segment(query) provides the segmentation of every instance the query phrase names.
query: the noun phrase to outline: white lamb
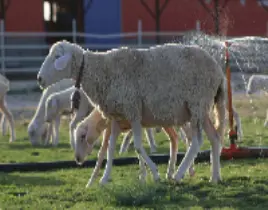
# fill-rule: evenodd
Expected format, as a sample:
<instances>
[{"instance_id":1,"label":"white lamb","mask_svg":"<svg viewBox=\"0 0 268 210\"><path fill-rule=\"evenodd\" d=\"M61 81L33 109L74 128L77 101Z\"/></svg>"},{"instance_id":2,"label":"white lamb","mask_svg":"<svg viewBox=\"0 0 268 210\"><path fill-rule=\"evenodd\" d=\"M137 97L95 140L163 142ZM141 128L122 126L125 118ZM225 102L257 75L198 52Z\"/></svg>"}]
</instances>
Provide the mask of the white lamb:
<instances>
[{"instance_id":1,"label":"white lamb","mask_svg":"<svg viewBox=\"0 0 268 210\"><path fill-rule=\"evenodd\" d=\"M9 124L10 137L9 142L14 142L16 138L15 132L15 128L14 119L12 114L8 108L6 101L6 95L10 88L9 80L7 78L0 74L0 111L2 114L1 124L2 132L3 136L6 132L6 126L7 126L5 121L7 120Z\"/></svg>"},{"instance_id":2,"label":"white lamb","mask_svg":"<svg viewBox=\"0 0 268 210\"><path fill-rule=\"evenodd\" d=\"M52 94L70 87L74 85L74 84L73 80L69 79L64 79L60 81L47 87L47 88L43 90L42 95L35 113L31 121L28 126L28 131L29 139L33 146L39 144L40 138L45 136L45 140L43 139L46 145L49 141L49 139L51 135L52 129L54 132L53 131L52 141L52 145L54 146L58 145L59 137L60 115L57 116L52 124L47 125L45 121L45 104L48 97Z\"/></svg>"},{"instance_id":3,"label":"white lamb","mask_svg":"<svg viewBox=\"0 0 268 210\"><path fill-rule=\"evenodd\" d=\"M181 126L187 122L191 122L192 136L192 142L177 171L173 176L176 181L180 181L196 156L203 142L202 129L204 129L212 146L212 181L216 182L221 179L220 170L220 143L223 139L225 124L225 79L222 69L215 60L205 51L196 46L189 46L177 44L167 44L146 49L134 49L124 48L116 49L103 53L97 53L83 50L80 46L64 41L53 44L38 74L38 80L41 86L53 83L64 78L77 79L80 69L83 73L81 85L93 105L102 113L104 118L111 120L111 137L109 141L109 148L107 165L101 183L106 183L111 171L115 142L121 131L117 121L125 120L129 122L133 133L134 145L141 164L147 163L155 181L159 179L159 174L156 166L146 152L142 144L141 135L142 127L160 127ZM215 104L217 131L210 120L209 113L213 104Z\"/></svg>"}]
</instances>

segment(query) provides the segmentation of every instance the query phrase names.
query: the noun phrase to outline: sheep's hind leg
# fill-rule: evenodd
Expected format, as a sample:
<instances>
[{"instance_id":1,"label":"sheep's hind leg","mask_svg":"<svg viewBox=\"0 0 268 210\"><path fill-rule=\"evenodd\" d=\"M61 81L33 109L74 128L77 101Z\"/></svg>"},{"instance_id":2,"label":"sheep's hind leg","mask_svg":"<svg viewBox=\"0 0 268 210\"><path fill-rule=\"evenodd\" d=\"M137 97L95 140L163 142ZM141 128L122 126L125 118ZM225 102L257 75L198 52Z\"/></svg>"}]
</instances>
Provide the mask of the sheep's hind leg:
<instances>
[{"instance_id":1,"label":"sheep's hind leg","mask_svg":"<svg viewBox=\"0 0 268 210\"><path fill-rule=\"evenodd\" d=\"M136 152L139 158L143 158L143 159L150 169L152 173L153 177L155 181L159 180L160 177L156 165L147 154L142 144L142 127L140 122L138 121L132 121L131 124L132 132L133 130L134 145ZM140 161L142 161L141 159Z\"/></svg>"},{"instance_id":2,"label":"sheep's hind leg","mask_svg":"<svg viewBox=\"0 0 268 210\"><path fill-rule=\"evenodd\" d=\"M1 123L1 127L2 135L5 136L7 132L7 121L5 116L2 112Z\"/></svg>"},{"instance_id":3,"label":"sheep's hind leg","mask_svg":"<svg viewBox=\"0 0 268 210\"><path fill-rule=\"evenodd\" d=\"M220 153L221 149L220 138L218 134L209 117L207 116L205 120L204 127L204 129L207 135L208 139L211 143L212 147L211 158L210 156L212 167L212 175L210 181L216 183L221 180L220 169Z\"/></svg>"},{"instance_id":4,"label":"sheep's hind leg","mask_svg":"<svg viewBox=\"0 0 268 210\"><path fill-rule=\"evenodd\" d=\"M197 155L203 141L202 134L202 127L199 121L198 124L197 122L194 127L192 123L191 122L192 130L192 140L191 144L182 161L178 168L177 172L174 176L175 181L179 181L184 177L185 173L190 167L194 160Z\"/></svg>"},{"instance_id":5,"label":"sheep's hind leg","mask_svg":"<svg viewBox=\"0 0 268 210\"><path fill-rule=\"evenodd\" d=\"M114 120L112 120L111 125L111 133L109 141L107 156L107 161L104 174L100 181L100 184L105 184L107 183L111 173L112 166L114 154L116 141L121 131L119 126L117 122Z\"/></svg>"}]
</instances>

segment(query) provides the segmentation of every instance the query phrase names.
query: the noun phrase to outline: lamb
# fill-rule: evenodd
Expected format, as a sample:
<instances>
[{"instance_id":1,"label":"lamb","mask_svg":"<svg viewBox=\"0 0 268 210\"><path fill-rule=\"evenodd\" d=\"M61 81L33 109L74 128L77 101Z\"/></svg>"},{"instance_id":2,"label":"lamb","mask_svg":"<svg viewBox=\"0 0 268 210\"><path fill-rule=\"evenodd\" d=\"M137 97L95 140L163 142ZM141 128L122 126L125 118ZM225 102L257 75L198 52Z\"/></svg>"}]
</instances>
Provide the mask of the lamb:
<instances>
[{"instance_id":1,"label":"lamb","mask_svg":"<svg viewBox=\"0 0 268 210\"><path fill-rule=\"evenodd\" d=\"M104 158L106 150L107 150L109 137L110 137L111 129L110 123L106 122L104 118L102 118L101 113L95 108L88 117L79 123L75 130L75 154L76 160L78 164L83 164L85 157L91 153L93 148L96 143L96 139L100 136L103 130L105 129L103 136L103 141L100 149L98 155L97 161L93 172L90 178L86 187L90 186L96 178L98 174ZM169 136L170 140L170 159L168 169L166 175L167 178L170 179L175 169L176 160L178 147L178 138L177 134L175 130L171 128L164 128L165 133ZM140 179L144 180L146 175L146 171L143 164L140 163ZM128 122L127 124L123 122L124 123L120 123L120 127L124 132L130 128ZM195 172L193 166L193 162L189 169L190 176L194 176ZM187 148L189 145L187 141ZM112 160L107 159L111 162ZM185 138L187 139L187 135Z\"/></svg>"},{"instance_id":2,"label":"lamb","mask_svg":"<svg viewBox=\"0 0 268 210\"><path fill-rule=\"evenodd\" d=\"M70 87L75 84L74 83L71 79L64 79L54 84L49 86L45 89L43 91L38 106L34 115L31 121L28 126L28 133L29 139L32 145L36 145L39 143L41 136L42 138L43 136L42 141L43 139L46 145L49 141L51 135L53 129L54 133L52 139L52 145L55 146L58 144L58 140L59 136L58 135L59 131L60 119L60 115L58 115L52 123L48 125L45 122L45 104L47 99L50 95L54 93L65 89Z\"/></svg>"},{"instance_id":3,"label":"lamb","mask_svg":"<svg viewBox=\"0 0 268 210\"><path fill-rule=\"evenodd\" d=\"M268 92L268 76L266 75L258 75L254 74L249 78L246 93L249 95L253 94L259 91L263 91Z\"/></svg>"},{"instance_id":4,"label":"lamb","mask_svg":"<svg viewBox=\"0 0 268 210\"><path fill-rule=\"evenodd\" d=\"M7 78L0 74L0 111L2 114L1 124L2 132L3 136L6 132L6 119L9 124L10 137L9 141L10 143L15 141L16 139L15 126L14 122L14 118L12 114L8 108L6 101L6 95L10 88L9 80Z\"/></svg>"},{"instance_id":5,"label":"lamb","mask_svg":"<svg viewBox=\"0 0 268 210\"><path fill-rule=\"evenodd\" d=\"M111 120L111 136L109 143L108 159L112 160L116 139L120 132L119 121L128 121L133 132L134 145L140 161L147 164L156 182L160 177L156 165L147 154L141 142L141 133L142 127L162 127L181 126L187 122L191 122L192 142L177 171L172 177L177 181L182 180L186 171L190 166L203 143L202 134L203 127L212 145L212 174L211 181L217 182L221 179L220 170L220 151L223 140L225 124L225 77L221 68L214 58L199 47L179 44L167 44L146 49L131 49L123 47L102 53L83 50L80 46L64 41L53 44L38 73L38 82L42 86L67 78L77 79L82 72L81 85L90 100L91 104L101 112L104 118ZM209 115L210 109L214 103L216 118L216 126L212 124ZM101 183L107 183L111 167L107 166ZM106 163L111 166L111 161Z\"/></svg>"}]
</instances>

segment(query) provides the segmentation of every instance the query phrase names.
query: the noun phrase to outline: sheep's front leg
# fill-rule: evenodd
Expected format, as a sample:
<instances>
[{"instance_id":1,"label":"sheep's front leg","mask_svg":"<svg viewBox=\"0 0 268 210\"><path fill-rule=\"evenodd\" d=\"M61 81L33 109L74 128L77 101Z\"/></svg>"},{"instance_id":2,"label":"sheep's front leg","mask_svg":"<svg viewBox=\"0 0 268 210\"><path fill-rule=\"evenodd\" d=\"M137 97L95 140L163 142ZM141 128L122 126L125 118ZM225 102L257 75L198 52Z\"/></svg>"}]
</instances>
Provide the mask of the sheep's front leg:
<instances>
[{"instance_id":1,"label":"sheep's front leg","mask_svg":"<svg viewBox=\"0 0 268 210\"><path fill-rule=\"evenodd\" d=\"M221 147L220 138L218 134L209 117L207 115L204 123L204 130L207 135L208 139L211 143L212 147L211 157L210 157L212 165L212 173L211 180L209 181L216 183L221 180L220 169L220 157Z\"/></svg>"},{"instance_id":2,"label":"sheep's front leg","mask_svg":"<svg viewBox=\"0 0 268 210\"><path fill-rule=\"evenodd\" d=\"M107 161L104 174L100 181L100 184L105 184L107 183L111 173L112 166L114 154L116 141L121 131L119 126L117 122L114 120L112 120L111 125L111 133L109 141L107 156Z\"/></svg>"},{"instance_id":3,"label":"sheep's front leg","mask_svg":"<svg viewBox=\"0 0 268 210\"><path fill-rule=\"evenodd\" d=\"M48 145L50 141L50 139L53 139L54 138L52 133L53 127L53 122L49 123L48 122L46 129L46 136L44 141L44 145Z\"/></svg>"},{"instance_id":4,"label":"sheep's front leg","mask_svg":"<svg viewBox=\"0 0 268 210\"><path fill-rule=\"evenodd\" d=\"M175 170L175 168L177 160L178 142L178 136L174 129L172 128L164 127L164 131L168 134L170 141L170 157L167 171L166 176L167 179L171 179L173 174L174 174Z\"/></svg>"},{"instance_id":5,"label":"sheep's front leg","mask_svg":"<svg viewBox=\"0 0 268 210\"><path fill-rule=\"evenodd\" d=\"M0 109L1 109L3 114L7 119L7 120L9 123L9 127L11 136L9 142L14 142L16 138L15 131L15 126L14 119L12 114L8 108L5 98L4 96L1 100L0 98Z\"/></svg>"},{"instance_id":6,"label":"sheep's front leg","mask_svg":"<svg viewBox=\"0 0 268 210\"><path fill-rule=\"evenodd\" d=\"M174 174L174 179L177 181L179 181L184 177L185 173L190 167L198 153L201 145L203 141L202 134L202 127L200 123L201 122L199 122L194 125L191 122L192 130L192 142L181 163L179 166L176 174Z\"/></svg>"},{"instance_id":7,"label":"sheep's front leg","mask_svg":"<svg viewBox=\"0 0 268 210\"><path fill-rule=\"evenodd\" d=\"M57 146L59 142L59 134L60 118L62 116L58 115L57 115L54 121L54 136L52 144L53 146Z\"/></svg>"},{"instance_id":8,"label":"sheep's front leg","mask_svg":"<svg viewBox=\"0 0 268 210\"><path fill-rule=\"evenodd\" d=\"M145 129L146 131L146 137L148 142L150 146L150 153L155 153L156 151L156 146L157 148L155 141L153 133L153 128L147 128Z\"/></svg>"},{"instance_id":9,"label":"sheep's front leg","mask_svg":"<svg viewBox=\"0 0 268 210\"><path fill-rule=\"evenodd\" d=\"M90 178L86 186L87 188L92 185L92 184L98 175L105 156L105 153L107 150L109 142L109 138L111 133L111 126L110 126L104 131L102 144L100 150L99 148L98 156L94 170L92 173Z\"/></svg>"},{"instance_id":10,"label":"sheep's front leg","mask_svg":"<svg viewBox=\"0 0 268 210\"><path fill-rule=\"evenodd\" d=\"M132 135L132 130L131 130L127 132L124 136L120 149L119 154L125 153L128 149L131 141L130 142Z\"/></svg>"},{"instance_id":11,"label":"sheep's front leg","mask_svg":"<svg viewBox=\"0 0 268 210\"><path fill-rule=\"evenodd\" d=\"M155 181L159 179L160 177L156 165L147 154L142 144L142 127L140 122L138 121L132 121L131 124L132 129L133 133L134 145L136 152L139 158L143 158L143 159L150 169L152 173L153 177Z\"/></svg>"},{"instance_id":12,"label":"sheep's front leg","mask_svg":"<svg viewBox=\"0 0 268 210\"><path fill-rule=\"evenodd\" d=\"M69 135L71 148L74 149L74 142L75 136L74 138L74 133L76 126L80 119L79 120L78 113L75 113L75 114L71 121L69 125Z\"/></svg>"}]
</instances>

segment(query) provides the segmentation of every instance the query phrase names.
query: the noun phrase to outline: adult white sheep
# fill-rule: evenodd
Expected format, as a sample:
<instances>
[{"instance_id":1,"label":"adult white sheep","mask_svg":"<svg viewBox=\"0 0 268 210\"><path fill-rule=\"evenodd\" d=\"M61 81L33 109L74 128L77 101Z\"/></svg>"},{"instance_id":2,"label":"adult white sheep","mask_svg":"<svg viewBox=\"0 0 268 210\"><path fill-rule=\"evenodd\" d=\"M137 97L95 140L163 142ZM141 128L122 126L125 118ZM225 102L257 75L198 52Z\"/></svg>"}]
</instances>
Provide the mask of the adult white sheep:
<instances>
[{"instance_id":1,"label":"adult white sheep","mask_svg":"<svg viewBox=\"0 0 268 210\"><path fill-rule=\"evenodd\" d=\"M37 145L39 142L40 138L46 136L46 138L44 141L46 145L49 141L50 136L51 132L53 133L52 141L52 145L55 146L58 144L59 133L60 119L60 115L59 115L55 118L54 122L47 127L45 120L45 107L46 101L49 96L54 93L65 89L70 87L75 84L74 83L71 79L64 79L60 81L47 87L47 88L43 90L41 98L40 98L38 106L34 115L31 121L28 126L28 133L29 139L32 144L33 145ZM51 131L52 129L54 132ZM47 135L44 134L47 133Z\"/></svg>"},{"instance_id":2,"label":"adult white sheep","mask_svg":"<svg viewBox=\"0 0 268 210\"><path fill-rule=\"evenodd\" d=\"M15 127L14 120L13 116L8 107L6 101L6 95L10 88L9 80L7 78L0 74L0 110L2 114L1 124L2 130L2 134L5 134L6 128L6 119L9 124L10 137L9 142L14 142L16 138Z\"/></svg>"},{"instance_id":3,"label":"adult white sheep","mask_svg":"<svg viewBox=\"0 0 268 210\"><path fill-rule=\"evenodd\" d=\"M91 154L93 148L96 143L96 140L101 134L104 129L102 145L98 153L97 161L93 172L87 184L87 188L91 185L98 175L100 169L106 152L108 146L108 142L111 132L111 124L104 119L99 111L95 108L84 120L79 123L75 130L75 154L76 160L78 164L82 164L85 160L86 156ZM170 140L170 158L166 174L166 178L171 179L175 170L175 166L177 158L178 142L178 136L176 131L172 128L163 128L163 129ZM144 166L143 162L140 161L140 179L144 181L146 176L146 170ZM124 132L130 129L130 124L124 120L119 123L122 132ZM189 169L189 175L194 176L195 172L192 163ZM184 125L183 127L187 132L185 137L186 141L190 136L186 136L190 132ZM112 162L108 155L108 162ZM189 147L188 140L186 146ZM111 163L106 166L111 167ZM109 175L105 178L109 179ZM110 168L106 170L112 170Z\"/></svg>"},{"instance_id":4,"label":"adult white sheep","mask_svg":"<svg viewBox=\"0 0 268 210\"><path fill-rule=\"evenodd\" d=\"M104 118L111 119L111 137L109 141L109 150L108 159L113 159L113 153L115 141L121 131L117 121L124 120L129 121L133 132L134 145L139 157L140 161L145 161L153 175L154 180L160 179L157 167L150 158L142 145L141 134L142 127L171 126L176 125L180 126L187 122L191 122L192 132L192 143L174 176L175 181L181 180L197 154L203 142L202 135L203 126L212 145L212 181L217 182L220 178L220 143L219 139L223 140L225 121L225 88L224 84L225 78L221 68L215 60L208 53L197 46L189 46L177 44L167 44L146 49L138 49L120 48L103 53L86 51L79 46L65 41L54 43L38 74L38 80L41 86L58 81L64 78L71 78L76 80L82 72L81 85L94 107L98 107ZM209 111L214 103L217 116L216 123L220 127L216 130L209 117ZM106 183L110 170L107 169L102 183Z\"/></svg>"}]
</instances>

